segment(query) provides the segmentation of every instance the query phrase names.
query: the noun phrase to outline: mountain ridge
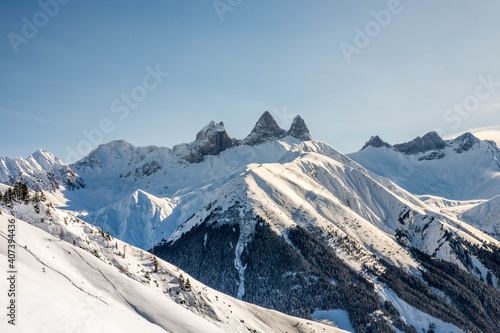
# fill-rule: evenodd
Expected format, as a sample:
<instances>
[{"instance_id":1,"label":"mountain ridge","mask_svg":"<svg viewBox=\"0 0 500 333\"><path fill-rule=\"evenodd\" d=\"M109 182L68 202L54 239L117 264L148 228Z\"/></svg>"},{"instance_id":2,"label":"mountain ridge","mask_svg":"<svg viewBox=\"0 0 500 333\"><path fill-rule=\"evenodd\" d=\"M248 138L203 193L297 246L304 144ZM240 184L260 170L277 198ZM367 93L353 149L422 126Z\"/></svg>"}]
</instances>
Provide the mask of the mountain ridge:
<instances>
[{"instance_id":1,"label":"mountain ridge","mask_svg":"<svg viewBox=\"0 0 500 333\"><path fill-rule=\"evenodd\" d=\"M407 142L392 145L384 141L377 135L370 138L363 146L360 151L370 147L379 148L384 147L389 148L406 155L414 155L431 151L435 151L444 149L448 147L454 146L454 152L461 153L470 149L481 141L470 132L463 133L455 138L446 140L442 139L437 132L431 131L420 137L418 136L414 139ZM489 140L483 140L487 143L498 148L494 142Z\"/></svg>"}]
</instances>

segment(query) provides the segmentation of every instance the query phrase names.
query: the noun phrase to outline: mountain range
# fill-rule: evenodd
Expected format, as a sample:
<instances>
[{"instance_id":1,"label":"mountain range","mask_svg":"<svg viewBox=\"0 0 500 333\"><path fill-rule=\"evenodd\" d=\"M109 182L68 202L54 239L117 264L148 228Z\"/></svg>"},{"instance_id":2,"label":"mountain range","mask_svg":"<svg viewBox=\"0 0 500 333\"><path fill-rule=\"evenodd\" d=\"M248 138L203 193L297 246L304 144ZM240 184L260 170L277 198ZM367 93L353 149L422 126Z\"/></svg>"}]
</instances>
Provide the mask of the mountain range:
<instances>
[{"instance_id":1,"label":"mountain range","mask_svg":"<svg viewBox=\"0 0 500 333\"><path fill-rule=\"evenodd\" d=\"M495 332L500 330L500 224L499 150L494 142L479 140L469 133L446 141L433 132L406 143L391 145L373 136L359 152L345 155L323 142L313 140L303 119L297 115L289 130L281 129L269 112L265 112L245 139L235 139L228 135L222 122L211 122L198 133L194 141L169 148L152 146L136 147L123 140L101 145L81 160L69 165L42 149L27 158L0 158L0 182L7 187L23 181L32 191L43 191L58 218L52 226L32 211L29 204L1 205L1 209L50 233L71 244L63 246L65 252L77 237L69 237L68 225L59 222L65 218L78 228L77 236L90 242L79 246L96 257L90 241L97 230L120 240L112 251L110 241L98 243L97 251L106 255L93 259L117 267L124 264L112 259L123 246L129 247L137 258L154 255L160 259L172 280L176 265L200 287L206 289L239 305L251 303L304 319L329 319L345 329L358 332ZM205 313L209 303L196 297L189 306L192 313L213 323ZM163 320L135 305L121 304L154 324ZM253 325L277 331L269 321L264 320ZM215 320L215 325L227 332L234 323L223 325ZM241 318L252 315L239 309ZM182 299L173 297L173 302L179 306ZM163 291L169 285L159 283ZM162 327L168 330L168 319Z\"/></svg>"}]
</instances>

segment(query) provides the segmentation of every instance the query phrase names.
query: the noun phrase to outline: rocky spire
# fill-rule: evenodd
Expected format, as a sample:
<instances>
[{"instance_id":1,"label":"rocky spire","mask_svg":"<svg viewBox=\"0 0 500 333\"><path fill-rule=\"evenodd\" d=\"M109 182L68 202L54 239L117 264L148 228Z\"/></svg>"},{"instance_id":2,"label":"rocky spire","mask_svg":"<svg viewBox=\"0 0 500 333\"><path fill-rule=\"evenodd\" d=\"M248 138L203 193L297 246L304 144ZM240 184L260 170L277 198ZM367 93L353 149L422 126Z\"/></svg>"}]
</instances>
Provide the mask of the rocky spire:
<instances>
[{"instance_id":1,"label":"rocky spire","mask_svg":"<svg viewBox=\"0 0 500 333\"><path fill-rule=\"evenodd\" d=\"M257 145L269 140L280 139L287 135L286 131L279 127L275 120L269 112L265 111L259 119L249 135L244 139L242 141L243 144L252 145Z\"/></svg>"},{"instance_id":2,"label":"rocky spire","mask_svg":"<svg viewBox=\"0 0 500 333\"><path fill-rule=\"evenodd\" d=\"M300 116L301 115L297 115L293 120L290 128L288 132L288 136L289 135L303 141L311 140L312 138L305 122Z\"/></svg>"},{"instance_id":3,"label":"rocky spire","mask_svg":"<svg viewBox=\"0 0 500 333\"><path fill-rule=\"evenodd\" d=\"M228 135L225 129L224 125L222 121L217 124L212 120L210 123L197 133L196 138L195 144L202 155L217 155L221 152L227 149L232 147L232 140Z\"/></svg>"},{"instance_id":4,"label":"rocky spire","mask_svg":"<svg viewBox=\"0 0 500 333\"><path fill-rule=\"evenodd\" d=\"M180 144L173 147L173 154L182 158L191 163L198 163L204 161L204 156L211 155L218 155L223 151L233 146L233 140L228 135L225 129L223 122L216 123L212 121L197 133L195 141L187 144Z\"/></svg>"}]
</instances>

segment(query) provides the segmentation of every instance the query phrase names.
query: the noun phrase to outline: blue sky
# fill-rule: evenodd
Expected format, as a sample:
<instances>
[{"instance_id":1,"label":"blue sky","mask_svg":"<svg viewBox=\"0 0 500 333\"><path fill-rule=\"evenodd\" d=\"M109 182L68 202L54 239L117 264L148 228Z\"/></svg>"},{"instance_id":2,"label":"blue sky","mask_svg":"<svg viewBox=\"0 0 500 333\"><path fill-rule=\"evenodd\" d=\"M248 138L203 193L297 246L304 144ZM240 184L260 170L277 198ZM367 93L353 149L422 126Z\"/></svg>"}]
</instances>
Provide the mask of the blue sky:
<instances>
[{"instance_id":1,"label":"blue sky","mask_svg":"<svg viewBox=\"0 0 500 333\"><path fill-rule=\"evenodd\" d=\"M188 1L91 1L65 0L56 11L52 0L43 0L54 16L38 13L43 10L38 1L0 2L0 156L25 156L43 147L67 161L77 158L68 151L84 152L97 144L123 138L136 145L172 146L178 143L193 141L197 131L211 120L223 120L230 137L244 138L265 110L271 111L282 126L289 126L292 117L298 113L305 119L314 138L325 141L346 154L358 150L369 137L376 134L392 143L405 141L435 129L445 137L471 129L487 127L492 136L500 124L500 26L498 22L500 5L499 1L343 1L321 0L309 1L217 0L218 12L212 0ZM131 108L121 98L134 93L136 100ZM156 70L168 74L155 81L149 73ZM346 44L358 51L345 57ZM92 141L85 136L84 131L93 134ZM33 24L38 31L30 31L28 25Z\"/></svg>"}]
</instances>

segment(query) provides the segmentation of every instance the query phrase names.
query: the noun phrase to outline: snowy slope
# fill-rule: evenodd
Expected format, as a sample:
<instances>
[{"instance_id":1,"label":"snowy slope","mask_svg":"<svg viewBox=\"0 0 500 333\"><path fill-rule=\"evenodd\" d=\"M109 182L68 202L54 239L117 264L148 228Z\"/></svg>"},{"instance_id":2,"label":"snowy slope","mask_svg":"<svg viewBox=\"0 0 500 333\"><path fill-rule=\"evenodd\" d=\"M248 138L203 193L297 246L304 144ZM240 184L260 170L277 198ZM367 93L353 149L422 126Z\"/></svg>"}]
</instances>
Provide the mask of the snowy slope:
<instances>
[{"instance_id":1,"label":"snowy slope","mask_svg":"<svg viewBox=\"0 0 500 333\"><path fill-rule=\"evenodd\" d=\"M6 263L6 232L8 220L14 218L16 226L18 285L18 323L13 331L4 318L0 323L2 329L17 332L40 331L63 331L76 327L82 331L159 332L246 332L250 331L261 332L342 332L342 330L325 325L291 317L239 301L204 286L174 266L159 260L158 273L154 272L151 254L100 233L98 229L57 210L52 211L50 219L40 222L40 218L29 205L16 204L15 212L33 220L30 224L8 214L8 208L2 207L3 213L0 217L0 250L2 263ZM178 279L180 273L191 280L192 291L180 291Z\"/></svg>"},{"instance_id":2,"label":"snowy slope","mask_svg":"<svg viewBox=\"0 0 500 333\"><path fill-rule=\"evenodd\" d=\"M18 286L18 321L14 331L20 332L37 331L41 329L45 331L63 331L69 327L77 327L85 331L117 330L123 332L136 332L143 329L152 332L176 331L197 332L197 327L203 327L211 333L223 331L144 285L128 278L115 269L85 251L60 240L24 222L17 220L16 227L18 233L17 242L21 245L17 248ZM2 262L7 262L5 253L7 216L0 216ZM3 331L10 328L3 318L2 323ZM169 315L161 316L160 309Z\"/></svg>"},{"instance_id":3,"label":"snowy slope","mask_svg":"<svg viewBox=\"0 0 500 333\"><path fill-rule=\"evenodd\" d=\"M459 217L466 222L494 236L498 239L500 239L500 196L496 196L491 199L484 202L478 204L473 207L466 210L459 214Z\"/></svg>"},{"instance_id":4,"label":"snowy slope","mask_svg":"<svg viewBox=\"0 0 500 333\"><path fill-rule=\"evenodd\" d=\"M119 201L98 210L86 216L85 219L90 223L104 230L108 231L117 238L144 249L148 249L154 246L157 242L170 234L178 226L165 223L166 218L172 213L173 205L165 199L158 198L141 190L138 190Z\"/></svg>"}]
</instances>

